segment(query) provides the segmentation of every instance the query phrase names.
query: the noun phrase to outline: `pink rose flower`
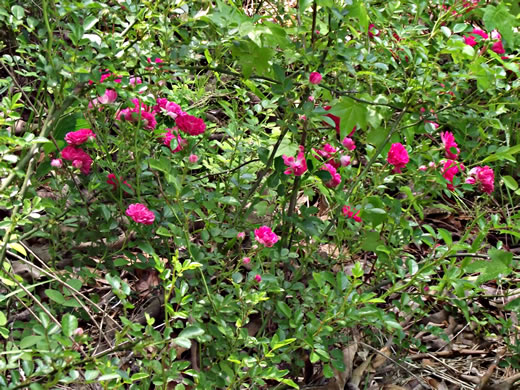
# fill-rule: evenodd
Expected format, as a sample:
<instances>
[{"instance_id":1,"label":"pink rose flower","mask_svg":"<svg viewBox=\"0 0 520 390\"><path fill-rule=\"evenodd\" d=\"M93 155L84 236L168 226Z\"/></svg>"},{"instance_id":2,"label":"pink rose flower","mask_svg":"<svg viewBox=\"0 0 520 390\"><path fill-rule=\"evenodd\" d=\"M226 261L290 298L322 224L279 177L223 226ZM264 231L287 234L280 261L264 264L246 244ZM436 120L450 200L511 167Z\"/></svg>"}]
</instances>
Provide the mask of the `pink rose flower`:
<instances>
[{"instance_id":1,"label":"pink rose flower","mask_svg":"<svg viewBox=\"0 0 520 390\"><path fill-rule=\"evenodd\" d=\"M246 265L250 263L251 261L250 257L244 257L242 261L244 265L245 264Z\"/></svg>"},{"instance_id":2,"label":"pink rose flower","mask_svg":"<svg viewBox=\"0 0 520 390\"><path fill-rule=\"evenodd\" d=\"M132 188L130 184L128 184L126 180L124 181L121 180L123 179L121 178L117 179L116 175L112 173L108 174L106 182L107 184L112 185L114 191L115 190L118 188L120 182L121 182L131 189Z\"/></svg>"},{"instance_id":3,"label":"pink rose flower","mask_svg":"<svg viewBox=\"0 0 520 390\"><path fill-rule=\"evenodd\" d=\"M481 167L480 166L471 169L468 177L465 182L469 184L479 184L480 191L490 194L494 191L494 172L489 166L485 166Z\"/></svg>"},{"instance_id":4,"label":"pink rose flower","mask_svg":"<svg viewBox=\"0 0 520 390\"><path fill-rule=\"evenodd\" d=\"M477 42L474 36L472 35L465 35L463 39L465 44L473 47L473 46L477 45Z\"/></svg>"},{"instance_id":5,"label":"pink rose flower","mask_svg":"<svg viewBox=\"0 0 520 390\"><path fill-rule=\"evenodd\" d=\"M472 34L481 36L483 40L484 39L488 39L489 37L489 35L483 30L479 28L475 27L472 32Z\"/></svg>"},{"instance_id":6,"label":"pink rose flower","mask_svg":"<svg viewBox=\"0 0 520 390\"><path fill-rule=\"evenodd\" d=\"M338 186L341 182L341 177L334 166L330 164L326 163L321 168L321 170L325 170L329 172L333 178L324 184L330 188L334 188Z\"/></svg>"},{"instance_id":7,"label":"pink rose flower","mask_svg":"<svg viewBox=\"0 0 520 390\"><path fill-rule=\"evenodd\" d=\"M288 157L285 153L282 157L283 161L284 159L284 164L289 167L283 173L287 175L293 174L296 176L300 176L304 174L307 170L307 166L304 154L304 147L300 145L299 148L299 152L296 159L292 156Z\"/></svg>"},{"instance_id":8,"label":"pink rose flower","mask_svg":"<svg viewBox=\"0 0 520 390\"><path fill-rule=\"evenodd\" d=\"M177 129L165 129L168 131L162 135L164 145L170 148L173 154L174 153L180 152L183 148L183 147L187 145L187 141L181 138L181 137L176 130ZM177 143L177 145L173 150L172 147L172 139L176 139Z\"/></svg>"},{"instance_id":9,"label":"pink rose flower","mask_svg":"<svg viewBox=\"0 0 520 390\"><path fill-rule=\"evenodd\" d=\"M425 165L422 165L418 167L418 170L421 171L425 171L429 168Z\"/></svg>"},{"instance_id":10,"label":"pink rose flower","mask_svg":"<svg viewBox=\"0 0 520 390\"><path fill-rule=\"evenodd\" d=\"M393 143L388 153L387 160L389 164L394 165L393 173L400 173L402 168L404 168L409 161L408 153L404 146L400 143Z\"/></svg>"},{"instance_id":11,"label":"pink rose flower","mask_svg":"<svg viewBox=\"0 0 520 390\"><path fill-rule=\"evenodd\" d=\"M59 159L52 159L50 165L55 168L61 168L63 164L62 160L58 158Z\"/></svg>"},{"instance_id":12,"label":"pink rose flower","mask_svg":"<svg viewBox=\"0 0 520 390\"><path fill-rule=\"evenodd\" d=\"M501 39L501 35L496 29L491 32L491 38L494 40L499 40Z\"/></svg>"},{"instance_id":13,"label":"pink rose flower","mask_svg":"<svg viewBox=\"0 0 520 390\"><path fill-rule=\"evenodd\" d=\"M266 247L272 247L279 239L279 237L267 226L262 226L257 229L254 230L255 235L255 239Z\"/></svg>"},{"instance_id":14,"label":"pink rose flower","mask_svg":"<svg viewBox=\"0 0 520 390\"><path fill-rule=\"evenodd\" d=\"M151 211L143 204L136 203L128 206L126 211L126 215L130 217L137 223L145 224L146 225L152 225L155 219L155 214Z\"/></svg>"},{"instance_id":15,"label":"pink rose flower","mask_svg":"<svg viewBox=\"0 0 520 390\"><path fill-rule=\"evenodd\" d=\"M157 57L153 60L153 62L157 64L165 62L163 60ZM147 62L151 64L152 63L152 60L149 56L147 59Z\"/></svg>"},{"instance_id":16,"label":"pink rose flower","mask_svg":"<svg viewBox=\"0 0 520 390\"><path fill-rule=\"evenodd\" d=\"M309 82L312 84L319 84L322 80L322 75L318 72L311 72L309 78Z\"/></svg>"},{"instance_id":17,"label":"pink rose flower","mask_svg":"<svg viewBox=\"0 0 520 390\"><path fill-rule=\"evenodd\" d=\"M341 166L345 167L349 165L350 165L351 161L351 157L347 155L343 155L342 157L341 155L340 162Z\"/></svg>"},{"instance_id":18,"label":"pink rose flower","mask_svg":"<svg viewBox=\"0 0 520 390\"><path fill-rule=\"evenodd\" d=\"M106 88L105 94L97 98L97 99L100 104L105 104L112 103L117 99L118 95L116 91L115 90L107 89Z\"/></svg>"},{"instance_id":19,"label":"pink rose flower","mask_svg":"<svg viewBox=\"0 0 520 390\"><path fill-rule=\"evenodd\" d=\"M88 140L90 139L94 139L96 136L92 131L91 129L79 129L79 130L72 132L67 133L65 136L65 140L69 145L74 146L78 146L84 143Z\"/></svg>"},{"instance_id":20,"label":"pink rose flower","mask_svg":"<svg viewBox=\"0 0 520 390\"><path fill-rule=\"evenodd\" d=\"M157 126L157 123L154 112L150 112L148 106L142 103L137 98L132 100L134 107L125 108L117 113L116 119L121 120L125 120L129 121L133 123L141 123L145 129L152 130Z\"/></svg>"},{"instance_id":21,"label":"pink rose flower","mask_svg":"<svg viewBox=\"0 0 520 390\"><path fill-rule=\"evenodd\" d=\"M491 50L498 54L503 54L505 53L505 49L504 48L501 40L499 40L492 44Z\"/></svg>"},{"instance_id":22,"label":"pink rose flower","mask_svg":"<svg viewBox=\"0 0 520 390\"><path fill-rule=\"evenodd\" d=\"M91 166L93 161L89 155L83 150L69 145L62 150L61 153L62 158L66 160L71 162L73 167L80 169L81 172L87 176L90 172Z\"/></svg>"},{"instance_id":23,"label":"pink rose flower","mask_svg":"<svg viewBox=\"0 0 520 390\"><path fill-rule=\"evenodd\" d=\"M445 156L450 159L454 160L457 159L460 153L460 149L459 149L457 144L455 141L453 133L449 132L441 132L441 140L444 146L445 150Z\"/></svg>"},{"instance_id":24,"label":"pink rose flower","mask_svg":"<svg viewBox=\"0 0 520 390\"><path fill-rule=\"evenodd\" d=\"M242 240L245 238L245 232L241 232L237 233L237 239Z\"/></svg>"},{"instance_id":25,"label":"pink rose flower","mask_svg":"<svg viewBox=\"0 0 520 390\"><path fill-rule=\"evenodd\" d=\"M345 137L342 141L343 146L349 150L350 151L352 151L356 149L356 147L355 143L353 139L349 137Z\"/></svg>"},{"instance_id":26,"label":"pink rose flower","mask_svg":"<svg viewBox=\"0 0 520 390\"><path fill-rule=\"evenodd\" d=\"M443 162L443 166L441 168L441 173L444 178L448 181L447 187L450 191L454 191L455 187L454 188L453 182L455 175L460 171L464 170L464 166L461 162L460 164L455 161L451 160L447 160Z\"/></svg>"},{"instance_id":27,"label":"pink rose flower","mask_svg":"<svg viewBox=\"0 0 520 390\"><path fill-rule=\"evenodd\" d=\"M190 154L189 159L188 157L189 162L193 164L197 162L199 158L198 157L198 156L194 154Z\"/></svg>"},{"instance_id":28,"label":"pink rose flower","mask_svg":"<svg viewBox=\"0 0 520 390\"><path fill-rule=\"evenodd\" d=\"M354 221L358 222L362 222L362 220L360 216L359 215L360 210L354 211L356 212L352 211L351 210L350 206L343 205L342 212L344 216L344 217L353 219Z\"/></svg>"},{"instance_id":29,"label":"pink rose flower","mask_svg":"<svg viewBox=\"0 0 520 390\"><path fill-rule=\"evenodd\" d=\"M157 105L152 108L155 113L161 113L174 119L183 114L184 114L181 108L178 104L169 101L165 98L156 98Z\"/></svg>"},{"instance_id":30,"label":"pink rose flower","mask_svg":"<svg viewBox=\"0 0 520 390\"><path fill-rule=\"evenodd\" d=\"M377 29L376 28L374 24L370 24L368 27L368 34L369 38L373 38L374 36L378 36L380 35L380 31Z\"/></svg>"},{"instance_id":31,"label":"pink rose flower","mask_svg":"<svg viewBox=\"0 0 520 390\"><path fill-rule=\"evenodd\" d=\"M194 116L185 113L175 118L176 123L180 130L188 134L193 136L198 135L204 133L206 126L203 120Z\"/></svg>"},{"instance_id":32,"label":"pink rose flower","mask_svg":"<svg viewBox=\"0 0 520 390\"><path fill-rule=\"evenodd\" d=\"M254 278L256 282L260 283L262 280L262 278L258 273Z\"/></svg>"}]
</instances>

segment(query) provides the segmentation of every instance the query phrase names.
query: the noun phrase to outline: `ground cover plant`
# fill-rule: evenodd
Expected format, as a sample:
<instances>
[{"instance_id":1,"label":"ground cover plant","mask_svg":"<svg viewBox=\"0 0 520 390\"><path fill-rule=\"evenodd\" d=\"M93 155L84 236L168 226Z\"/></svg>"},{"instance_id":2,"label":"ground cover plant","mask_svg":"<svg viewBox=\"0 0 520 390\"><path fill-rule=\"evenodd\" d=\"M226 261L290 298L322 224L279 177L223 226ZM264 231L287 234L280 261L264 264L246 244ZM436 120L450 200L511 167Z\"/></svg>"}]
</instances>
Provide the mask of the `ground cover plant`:
<instances>
[{"instance_id":1,"label":"ground cover plant","mask_svg":"<svg viewBox=\"0 0 520 390\"><path fill-rule=\"evenodd\" d=\"M516 2L465 0L363 1L359 0L241 1L100 1L44 0L40 3L0 0L0 94L0 388L185 389L510 389L520 378L520 342L518 338L520 225L518 156L520 151L518 91L519 6Z\"/></svg>"}]
</instances>

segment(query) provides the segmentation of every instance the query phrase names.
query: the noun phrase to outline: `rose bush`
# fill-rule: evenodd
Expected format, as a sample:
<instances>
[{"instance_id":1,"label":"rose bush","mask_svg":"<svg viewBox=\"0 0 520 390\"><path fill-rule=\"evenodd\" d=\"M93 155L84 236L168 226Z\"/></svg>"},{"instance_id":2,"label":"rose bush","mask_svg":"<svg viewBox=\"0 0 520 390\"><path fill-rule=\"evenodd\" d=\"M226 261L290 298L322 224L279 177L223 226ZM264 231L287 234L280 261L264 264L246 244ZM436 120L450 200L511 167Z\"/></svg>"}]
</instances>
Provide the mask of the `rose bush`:
<instances>
[{"instance_id":1,"label":"rose bush","mask_svg":"<svg viewBox=\"0 0 520 390\"><path fill-rule=\"evenodd\" d=\"M503 2L455 1L417 3L410 0L382 4L360 1L269 2L153 3L55 0L36 3L9 2L0 14L3 27L0 132L0 334L6 350L0 356L0 387L11 388L101 385L105 388L248 389L309 386L316 380L340 388L350 367L383 347L381 340L392 341L396 357L438 351L417 334L443 334L445 326L429 319L433 311L443 307L451 321L468 324L475 344L484 334L495 334L507 348L495 357L514 368L520 347L512 336L517 301L481 304L491 296L513 296L519 238L518 131L518 7ZM344 360L354 344L364 358ZM380 378L366 369L364 383ZM507 314L496 316L496 306Z\"/></svg>"}]
</instances>

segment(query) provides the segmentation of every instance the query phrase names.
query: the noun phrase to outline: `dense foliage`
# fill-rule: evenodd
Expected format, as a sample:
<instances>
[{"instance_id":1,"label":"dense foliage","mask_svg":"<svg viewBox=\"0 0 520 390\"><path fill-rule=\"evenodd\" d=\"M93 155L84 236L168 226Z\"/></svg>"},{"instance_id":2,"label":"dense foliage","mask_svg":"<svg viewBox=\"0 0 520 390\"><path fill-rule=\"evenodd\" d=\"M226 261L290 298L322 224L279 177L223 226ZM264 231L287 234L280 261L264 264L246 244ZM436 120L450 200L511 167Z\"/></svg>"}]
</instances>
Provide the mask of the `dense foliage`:
<instances>
[{"instance_id":1,"label":"dense foliage","mask_svg":"<svg viewBox=\"0 0 520 390\"><path fill-rule=\"evenodd\" d=\"M40 3L1 0L0 160L0 387L12 389L101 384L103 388L221 389L295 387L329 379L342 389L348 371L345 348L360 340L378 349L390 341L398 358L428 348L411 330L441 334L443 329L420 321L440 308L470 324L476 335L503 335L508 351L501 364L518 368L520 345L513 336L520 299L507 299L515 294L520 230L518 171L519 127L518 3L499 1L442 0L365 1L357 0L243 1L100 1L44 0ZM506 299L501 316L477 302L492 288Z\"/></svg>"}]
</instances>

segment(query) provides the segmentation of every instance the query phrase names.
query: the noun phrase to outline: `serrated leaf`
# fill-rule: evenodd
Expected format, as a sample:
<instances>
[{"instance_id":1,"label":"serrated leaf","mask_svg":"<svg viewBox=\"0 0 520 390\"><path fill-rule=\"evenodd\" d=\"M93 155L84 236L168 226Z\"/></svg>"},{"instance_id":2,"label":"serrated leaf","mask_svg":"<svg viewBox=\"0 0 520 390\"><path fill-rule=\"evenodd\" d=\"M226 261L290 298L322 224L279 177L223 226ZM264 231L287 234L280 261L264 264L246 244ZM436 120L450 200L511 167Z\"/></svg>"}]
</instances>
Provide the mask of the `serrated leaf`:
<instances>
[{"instance_id":1,"label":"serrated leaf","mask_svg":"<svg viewBox=\"0 0 520 390\"><path fill-rule=\"evenodd\" d=\"M342 140L345 137L352 131L355 126L362 128L366 128L367 120L367 109L365 104L359 103L349 98L344 98L337 104L331 108L328 112L339 117L340 119L340 136Z\"/></svg>"}]
</instances>

